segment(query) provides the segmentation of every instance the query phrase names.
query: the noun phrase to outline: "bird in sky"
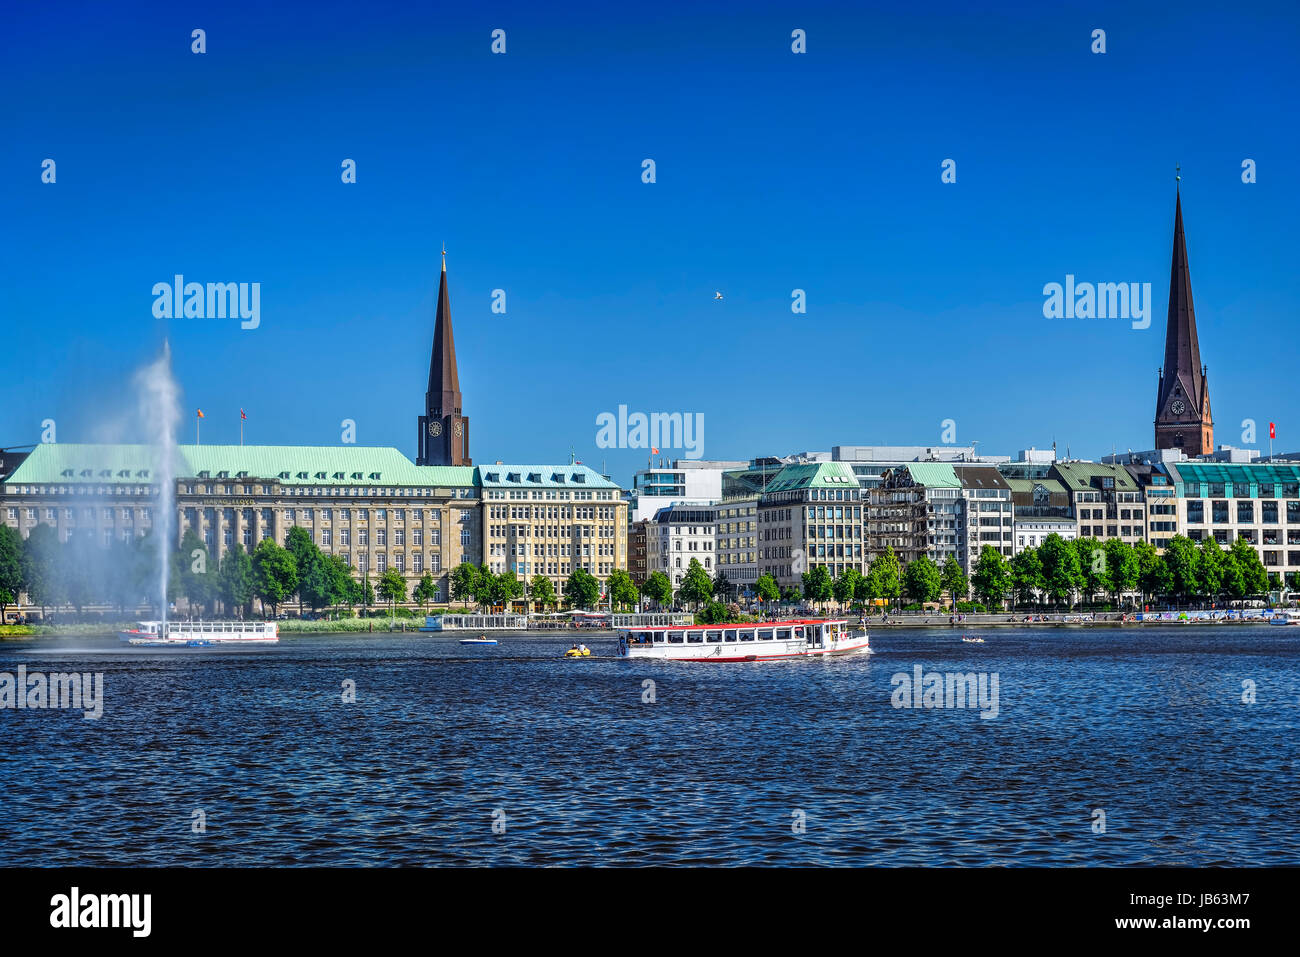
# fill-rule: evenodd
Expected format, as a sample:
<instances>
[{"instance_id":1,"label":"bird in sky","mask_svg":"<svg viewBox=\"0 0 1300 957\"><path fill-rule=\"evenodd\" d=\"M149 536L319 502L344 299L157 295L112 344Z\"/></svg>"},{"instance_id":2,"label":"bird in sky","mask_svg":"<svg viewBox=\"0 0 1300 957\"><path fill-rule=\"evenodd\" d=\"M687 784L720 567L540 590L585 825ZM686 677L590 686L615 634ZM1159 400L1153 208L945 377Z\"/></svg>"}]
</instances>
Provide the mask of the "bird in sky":
<instances>
[{"instance_id":1,"label":"bird in sky","mask_svg":"<svg viewBox=\"0 0 1300 957\"><path fill-rule=\"evenodd\" d=\"M715 295L714 297L715 301L723 300L724 297L720 291L715 291Z\"/></svg>"}]
</instances>

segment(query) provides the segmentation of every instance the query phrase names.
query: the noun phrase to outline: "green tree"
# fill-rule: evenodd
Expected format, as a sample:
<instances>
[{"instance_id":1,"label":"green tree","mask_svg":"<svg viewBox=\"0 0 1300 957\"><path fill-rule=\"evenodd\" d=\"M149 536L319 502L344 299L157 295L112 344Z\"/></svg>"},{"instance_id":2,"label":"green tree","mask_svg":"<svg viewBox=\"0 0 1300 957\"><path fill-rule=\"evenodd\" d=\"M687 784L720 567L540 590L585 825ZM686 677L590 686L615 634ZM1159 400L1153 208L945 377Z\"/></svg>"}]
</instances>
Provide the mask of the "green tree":
<instances>
[{"instance_id":1,"label":"green tree","mask_svg":"<svg viewBox=\"0 0 1300 957\"><path fill-rule=\"evenodd\" d=\"M1013 591L1019 604L1030 604L1034 602L1038 593L1044 590L1045 586L1043 565L1037 548L1026 548L1014 555L1010 563L1010 571Z\"/></svg>"},{"instance_id":2,"label":"green tree","mask_svg":"<svg viewBox=\"0 0 1300 957\"><path fill-rule=\"evenodd\" d=\"M833 591L835 599L842 607L849 607L857 597L863 578L855 566L848 566L845 570L834 582Z\"/></svg>"},{"instance_id":3,"label":"green tree","mask_svg":"<svg viewBox=\"0 0 1300 957\"><path fill-rule=\"evenodd\" d=\"M551 579L543 575L535 575L532 579L530 585L530 595L532 602L544 609L558 605L554 585Z\"/></svg>"},{"instance_id":4,"label":"green tree","mask_svg":"<svg viewBox=\"0 0 1300 957\"><path fill-rule=\"evenodd\" d=\"M375 603L376 599L375 591L369 578L367 569L358 583L355 593L357 603L361 605L365 611L362 613L368 612L369 607Z\"/></svg>"},{"instance_id":5,"label":"green tree","mask_svg":"<svg viewBox=\"0 0 1300 957\"><path fill-rule=\"evenodd\" d=\"M655 571L648 578L641 591L661 608L666 607L670 604L673 592L671 581L663 571Z\"/></svg>"},{"instance_id":6,"label":"green tree","mask_svg":"<svg viewBox=\"0 0 1300 957\"><path fill-rule=\"evenodd\" d=\"M712 596L719 598L726 599L732 594L734 588L728 579L723 569L718 569L712 581Z\"/></svg>"},{"instance_id":7,"label":"green tree","mask_svg":"<svg viewBox=\"0 0 1300 957\"><path fill-rule=\"evenodd\" d=\"M1164 560L1168 568L1171 590L1177 599L1183 601L1198 593L1200 585L1198 573L1198 551L1194 542L1182 535L1174 535L1165 546Z\"/></svg>"},{"instance_id":8,"label":"green tree","mask_svg":"<svg viewBox=\"0 0 1300 957\"><path fill-rule=\"evenodd\" d=\"M469 601L475 598L481 589L480 580L481 574L479 568L470 562L462 562L453 571L450 578L450 589L452 599L462 601L468 606Z\"/></svg>"},{"instance_id":9,"label":"green tree","mask_svg":"<svg viewBox=\"0 0 1300 957\"><path fill-rule=\"evenodd\" d=\"M218 593L229 612L238 609L241 618L251 604L255 591L255 577L252 557L246 551L241 544L235 543L230 547L225 556L221 559L218 571Z\"/></svg>"},{"instance_id":10,"label":"green tree","mask_svg":"<svg viewBox=\"0 0 1300 957\"><path fill-rule=\"evenodd\" d=\"M1148 597L1153 600L1158 596L1166 594L1170 589L1171 580L1168 565L1152 543L1143 541L1135 544L1133 548L1138 567L1138 586L1145 601Z\"/></svg>"},{"instance_id":11,"label":"green tree","mask_svg":"<svg viewBox=\"0 0 1300 957\"><path fill-rule=\"evenodd\" d=\"M709 599L695 616L695 624L716 624L728 622L731 618L726 605L720 602Z\"/></svg>"},{"instance_id":12,"label":"green tree","mask_svg":"<svg viewBox=\"0 0 1300 957\"><path fill-rule=\"evenodd\" d=\"M105 584L101 571L104 566L104 554L94 540L92 533L70 535L61 548L59 554L59 572L62 580L63 598L75 607L79 615L83 612L84 606L98 599L103 593Z\"/></svg>"},{"instance_id":13,"label":"green tree","mask_svg":"<svg viewBox=\"0 0 1300 957\"><path fill-rule=\"evenodd\" d=\"M1223 583L1225 567L1225 552L1212 535L1201 541L1198 551L1195 566L1199 593L1207 599L1213 601L1218 600L1224 591Z\"/></svg>"},{"instance_id":14,"label":"green tree","mask_svg":"<svg viewBox=\"0 0 1300 957\"><path fill-rule=\"evenodd\" d=\"M298 575L297 594L300 602L309 605L313 611L330 604L331 590L333 576L323 554L313 541L310 532L301 526L293 526L286 536L286 549L293 555Z\"/></svg>"},{"instance_id":15,"label":"green tree","mask_svg":"<svg viewBox=\"0 0 1300 957\"><path fill-rule=\"evenodd\" d=\"M802 593L798 586L791 585L783 588L780 595L780 602L787 604L798 604L802 599Z\"/></svg>"},{"instance_id":16,"label":"green tree","mask_svg":"<svg viewBox=\"0 0 1300 957\"><path fill-rule=\"evenodd\" d=\"M941 587L948 592L954 609L956 602L966 599L970 589L970 584L966 574L954 556L949 555L944 564L941 574Z\"/></svg>"},{"instance_id":17,"label":"green tree","mask_svg":"<svg viewBox=\"0 0 1300 957\"><path fill-rule=\"evenodd\" d=\"M287 600L298 590L298 578L296 565L293 555L286 549L281 547L270 537L259 542L254 551L252 558L254 573L254 594L264 605L271 604L272 614L277 614L279 605Z\"/></svg>"},{"instance_id":18,"label":"green tree","mask_svg":"<svg viewBox=\"0 0 1300 957\"><path fill-rule=\"evenodd\" d=\"M758 577L755 583L755 594L765 603L777 603L780 598L780 589L774 577L767 572Z\"/></svg>"},{"instance_id":19,"label":"green tree","mask_svg":"<svg viewBox=\"0 0 1300 957\"><path fill-rule=\"evenodd\" d=\"M355 601L356 585L347 562L339 555L324 554L323 558L328 582L327 599L326 604L330 606L345 605L351 606Z\"/></svg>"},{"instance_id":20,"label":"green tree","mask_svg":"<svg viewBox=\"0 0 1300 957\"><path fill-rule=\"evenodd\" d=\"M1255 547L1243 538L1239 537L1232 542L1231 551L1242 577L1243 597L1262 595L1269 590L1268 574Z\"/></svg>"},{"instance_id":21,"label":"green tree","mask_svg":"<svg viewBox=\"0 0 1300 957\"><path fill-rule=\"evenodd\" d=\"M601 590L598 581L588 572L581 568L575 568L566 580L564 588L564 600L571 607L587 609L593 608L599 600Z\"/></svg>"},{"instance_id":22,"label":"green tree","mask_svg":"<svg viewBox=\"0 0 1300 957\"><path fill-rule=\"evenodd\" d=\"M1140 577L1140 564L1139 555L1132 546L1120 539L1109 539L1103 544L1104 561L1104 587L1112 596L1117 608L1122 594L1137 590Z\"/></svg>"},{"instance_id":23,"label":"green tree","mask_svg":"<svg viewBox=\"0 0 1300 957\"><path fill-rule=\"evenodd\" d=\"M390 602L390 614L394 613L396 603L407 601L407 584L402 574L395 568L390 567L381 575L377 590L378 595L381 599Z\"/></svg>"},{"instance_id":24,"label":"green tree","mask_svg":"<svg viewBox=\"0 0 1300 957\"><path fill-rule=\"evenodd\" d=\"M430 572L425 572L415 587L413 598L422 605L423 610L427 613L429 602L434 600L439 592Z\"/></svg>"},{"instance_id":25,"label":"green tree","mask_svg":"<svg viewBox=\"0 0 1300 957\"><path fill-rule=\"evenodd\" d=\"M626 570L616 568L610 572L606 582L607 592L613 605L617 607L634 608L640 603L640 591Z\"/></svg>"},{"instance_id":26,"label":"green tree","mask_svg":"<svg viewBox=\"0 0 1300 957\"><path fill-rule=\"evenodd\" d=\"M0 524L0 624L5 622L5 612L8 605L16 603L20 594L24 589L23 566L23 541L19 532L10 526Z\"/></svg>"},{"instance_id":27,"label":"green tree","mask_svg":"<svg viewBox=\"0 0 1300 957\"><path fill-rule=\"evenodd\" d=\"M1003 555L995 548L989 545L984 545L976 562L972 577L972 584L977 597L989 607L1000 606L1011 589L1012 583L1010 568Z\"/></svg>"},{"instance_id":28,"label":"green tree","mask_svg":"<svg viewBox=\"0 0 1300 957\"><path fill-rule=\"evenodd\" d=\"M1082 586L1083 575L1079 562L1079 552L1057 534L1052 532L1037 549L1042 565L1043 588L1047 595L1054 603L1069 602L1074 591Z\"/></svg>"},{"instance_id":29,"label":"green tree","mask_svg":"<svg viewBox=\"0 0 1300 957\"><path fill-rule=\"evenodd\" d=\"M43 523L35 526L30 532L24 544L23 555L23 578L30 601L40 607L44 619L47 606L58 605L62 600L63 594L59 563L61 545L56 530L51 526Z\"/></svg>"},{"instance_id":30,"label":"green tree","mask_svg":"<svg viewBox=\"0 0 1300 957\"><path fill-rule=\"evenodd\" d=\"M497 576L496 584L496 601L507 606L513 601L523 595L524 589L524 584L513 570L508 570Z\"/></svg>"},{"instance_id":31,"label":"green tree","mask_svg":"<svg viewBox=\"0 0 1300 957\"><path fill-rule=\"evenodd\" d=\"M1106 564L1106 553L1101 543L1094 537L1081 537L1068 543L1076 553L1080 573L1076 585L1084 602L1091 602L1096 594L1107 588Z\"/></svg>"},{"instance_id":32,"label":"green tree","mask_svg":"<svg viewBox=\"0 0 1300 957\"><path fill-rule=\"evenodd\" d=\"M919 603L934 602L939 598L942 588L941 574L937 565L927 555L923 554L907 565L903 578L903 591L911 601Z\"/></svg>"},{"instance_id":33,"label":"green tree","mask_svg":"<svg viewBox=\"0 0 1300 957\"><path fill-rule=\"evenodd\" d=\"M814 565L801 575L804 599L816 603L819 607L834 596L834 585L829 571L824 565Z\"/></svg>"},{"instance_id":34,"label":"green tree","mask_svg":"<svg viewBox=\"0 0 1300 957\"><path fill-rule=\"evenodd\" d=\"M205 543L194 528L190 527L185 529L173 559L173 577L174 593L171 597L184 597L189 604L192 612L196 609L202 610L217 594L215 577L218 569Z\"/></svg>"},{"instance_id":35,"label":"green tree","mask_svg":"<svg viewBox=\"0 0 1300 957\"><path fill-rule=\"evenodd\" d=\"M884 552L870 565L869 576L875 576L875 597L895 603L902 592L902 574L900 564L892 546L887 546Z\"/></svg>"},{"instance_id":36,"label":"green tree","mask_svg":"<svg viewBox=\"0 0 1300 957\"><path fill-rule=\"evenodd\" d=\"M695 604L697 608L712 596L712 583L707 573L696 558L692 558L677 594L681 600Z\"/></svg>"}]
</instances>

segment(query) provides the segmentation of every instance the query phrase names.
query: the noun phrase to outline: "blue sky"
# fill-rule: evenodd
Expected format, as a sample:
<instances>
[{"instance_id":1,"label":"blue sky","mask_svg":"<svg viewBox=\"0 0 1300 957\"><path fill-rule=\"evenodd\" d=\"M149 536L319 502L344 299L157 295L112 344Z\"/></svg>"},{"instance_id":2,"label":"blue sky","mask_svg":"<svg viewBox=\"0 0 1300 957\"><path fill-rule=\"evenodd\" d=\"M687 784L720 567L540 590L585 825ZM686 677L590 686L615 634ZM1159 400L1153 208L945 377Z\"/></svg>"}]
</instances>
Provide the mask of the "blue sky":
<instances>
[{"instance_id":1,"label":"blue sky","mask_svg":"<svg viewBox=\"0 0 1300 957\"><path fill-rule=\"evenodd\" d=\"M1077 456L1150 446L1167 297L1176 163L1180 163L1195 302L1219 443L1241 444L1241 420L1279 423L1278 450L1300 448L1300 401L1290 379L1299 359L1295 87L1300 11L1292 4L1018 4L742 5L328 4L48 4L15 6L0 40L5 147L0 153L4 340L0 353L0 446L38 441L42 419L55 418L61 442L135 437L129 378L170 337L185 405L181 440L192 440L194 407L205 409L204 442L238 442L238 408L248 410L247 442L338 444L343 419L355 419L359 444L397 446L413 457L428 364L441 244L445 241L461 377L475 460L566 461L569 450L627 484L646 452L596 448L596 415L618 410L703 413L705 458L742 458L843 444L938 444L944 418L990 453L1067 442ZM1120 320L1045 320L1042 287L1070 273L1080 281L1152 283L1153 324L1143 332ZM152 286L179 273L196 282L261 282L261 326L243 331L236 320L154 318ZM494 28L506 30L507 54L489 52ZM806 30L808 53L791 53L792 29ZM193 28L206 30L207 53L190 53ZM357 161L357 184L340 182L343 159ZM1257 161L1258 183L1241 183L1244 158ZM807 314L790 312L793 289L806 290ZM1106 54L1090 53L1093 29L1106 30ZM657 183L641 183L642 159L655 159ZM57 161L57 183L41 183L43 159ZM940 183L945 158L957 161L957 183ZM490 311L495 288L506 290L506 314Z\"/></svg>"}]
</instances>

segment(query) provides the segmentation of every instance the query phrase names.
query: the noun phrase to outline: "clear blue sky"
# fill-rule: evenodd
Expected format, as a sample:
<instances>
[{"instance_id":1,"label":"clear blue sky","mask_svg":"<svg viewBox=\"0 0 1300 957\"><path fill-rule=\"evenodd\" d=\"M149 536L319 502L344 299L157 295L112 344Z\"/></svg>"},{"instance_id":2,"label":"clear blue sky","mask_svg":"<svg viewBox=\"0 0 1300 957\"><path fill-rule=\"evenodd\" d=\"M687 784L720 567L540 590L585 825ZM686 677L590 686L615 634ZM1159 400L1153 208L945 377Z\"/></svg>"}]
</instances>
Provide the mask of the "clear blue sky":
<instances>
[{"instance_id":1,"label":"clear blue sky","mask_svg":"<svg viewBox=\"0 0 1300 957\"><path fill-rule=\"evenodd\" d=\"M1279 422L1278 450L1300 448L1296 161L1300 153L1294 104L1300 11L1294 3L1149 5L1126 3L807 5L739 4L50 4L13 5L0 41L5 148L0 153L4 337L0 352L0 446L37 441L41 419L55 418L61 442L133 437L129 377L170 335L186 406L181 439L192 440L194 407L205 409L204 442L236 442L242 406L251 443L338 444L341 419L355 419L360 445L395 445L412 457L427 374L441 242L446 242L460 374L475 460L565 461L569 449L626 484L646 453L596 449L596 415L618 409L704 413L706 458L738 458L847 444L938 444L943 418L989 453L1068 442L1076 456L1149 446L1167 300L1176 161L1182 164L1184 209L1197 315L1219 443L1240 444L1242 418ZM1070 273L1082 280L1151 282L1155 315L1146 332L1119 320L1044 320L1042 287ZM179 272L192 280L261 282L261 328L243 332L234 320L154 319L151 287ZM808 314L791 314L791 289L807 290ZM792 29L807 30L808 54L790 53ZM507 54L489 52L492 29L507 30ZM193 28L207 30L207 54L189 52ZM340 183L342 159L357 160L358 183ZM943 159L957 160L957 184L939 182ZM507 290L507 314L490 312L492 289ZM1241 183L1242 159L1258 162L1258 183ZM1092 29L1106 30L1107 53L1090 53ZM56 159L57 183L39 182L44 158ZM642 159L657 161L657 183L641 183Z\"/></svg>"}]
</instances>

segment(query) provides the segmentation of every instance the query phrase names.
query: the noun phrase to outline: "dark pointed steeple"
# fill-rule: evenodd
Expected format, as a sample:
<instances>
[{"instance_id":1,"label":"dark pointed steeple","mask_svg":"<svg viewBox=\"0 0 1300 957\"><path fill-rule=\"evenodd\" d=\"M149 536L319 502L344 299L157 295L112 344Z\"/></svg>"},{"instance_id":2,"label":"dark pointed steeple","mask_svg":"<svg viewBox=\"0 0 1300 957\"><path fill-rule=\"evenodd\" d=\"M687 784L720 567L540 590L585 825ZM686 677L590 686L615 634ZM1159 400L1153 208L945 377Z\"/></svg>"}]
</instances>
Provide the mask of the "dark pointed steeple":
<instances>
[{"instance_id":1,"label":"dark pointed steeple","mask_svg":"<svg viewBox=\"0 0 1300 957\"><path fill-rule=\"evenodd\" d=\"M1176 206L1164 362L1159 379L1155 423L1156 448L1181 448L1191 456L1213 452L1213 430L1205 368L1201 362L1179 192L1176 196Z\"/></svg>"},{"instance_id":2,"label":"dark pointed steeple","mask_svg":"<svg viewBox=\"0 0 1300 957\"><path fill-rule=\"evenodd\" d=\"M419 465L469 465L468 419L462 415L462 396L460 391L453 331L451 319L444 247L426 401L426 413L418 419L420 432L417 461Z\"/></svg>"}]
</instances>

